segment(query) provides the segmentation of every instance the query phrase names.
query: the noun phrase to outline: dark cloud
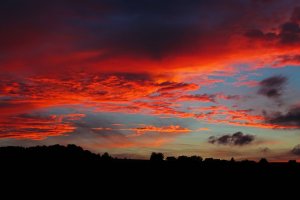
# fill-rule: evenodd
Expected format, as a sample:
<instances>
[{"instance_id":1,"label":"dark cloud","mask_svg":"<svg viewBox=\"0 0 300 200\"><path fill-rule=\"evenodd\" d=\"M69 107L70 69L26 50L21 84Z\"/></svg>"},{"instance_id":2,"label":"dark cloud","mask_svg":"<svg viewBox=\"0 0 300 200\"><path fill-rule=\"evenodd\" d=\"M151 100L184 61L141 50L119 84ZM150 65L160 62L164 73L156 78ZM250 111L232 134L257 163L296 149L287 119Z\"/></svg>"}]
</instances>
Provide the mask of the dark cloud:
<instances>
[{"instance_id":1,"label":"dark cloud","mask_svg":"<svg viewBox=\"0 0 300 200\"><path fill-rule=\"evenodd\" d=\"M259 87L258 94L265 96L269 98L279 98L282 94L284 87L285 86L287 82L287 78L279 75L280 76L273 76L263 80L259 83L260 89Z\"/></svg>"},{"instance_id":2,"label":"dark cloud","mask_svg":"<svg viewBox=\"0 0 300 200\"><path fill-rule=\"evenodd\" d=\"M300 128L300 107L298 106L291 108L287 113L283 113L285 114L279 112L275 113L271 116L267 116L266 118L266 122L269 123L281 126L287 126L287 128L291 127L292 128Z\"/></svg>"},{"instance_id":3,"label":"dark cloud","mask_svg":"<svg viewBox=\"0 0 300 200\"><path fill-rule=\"evenodd\" d=\"M218 97L222 99L229 100L239 100L243 97L242 96L238 95L219 95Z\"/></svg>"},{"instance_id":4,"label":"dark cloud","mask_svg":"<svg viewBox=\"0 0 300 200\"><path fill-rule=\"evenodd\" d=\"M277 1L275 0L251 0L258 3L263 3L263 4L267 3L271 3Z\"/></svg>"},{"instance_id":5,"label":"dark cloud","mask_svg":"<svg viewBox=\"0 0 300 200\"><path fill-rule=\"evenodd\" d=\"M202 1L190 1L186 3L177 0L173 1L132 1L131 2L117 1L119 3L109 3L111 7L114 7L114 11L105 16L105 22L99 21L92 24L86 22L87 19L81 19L81 23L85 24L85 28L94 30L88 34L93 40L87 42L83 45L88 48L104 48L110 51L109 54L122 54L136 55L159 60L167 56L182 53L191 53L201 49L201 44L206 46L203 38L208 36L208 24L218 27L222 21L226 21L231 19L228 6L219 7L217 1L209 3ZM210 18L214 12L217 12L225 18ZM211 9L210 13L205 9ZM237 0L235 3L240 4Z\"/></svg>"},{"instance_id":6,"label":"dark cloud","mask_svg":"<svg viewBox=\"0 0 300 200\"><path fill-rule=\"evenodd\" d=\"M199 88L199 86L195 84L189 83L175 82L171 82L167 81L167 82L160 83L159 85L160 89L156 92L161 92L177 90L195 90Z\"/></svg>"},{"instance_id":7,"label":"dark cloud","mask_svg":"<svg viewBox=\"0 0 300 200\"><path fill-rule=\"evenodd\" d=\"M258 29L251 29L253 30L248 30L245 34L245 36L251 39L253 39L265 41L273 41L277 39L279 37L276 34L271 32L265 33L262 31Z\"/></svg>"},{"instance_id":8,"label":"dark cloud","mask_svg":"<svg viewBox=\"0 0 300 200\"><path fill-rule=\"evenodd\" d=\"M247 145L251 143L255 140L255 136L253 135L248 134L244 134L241 132L237 132L233 134L228 134L218 137L213 136L209 137L208 142L212 144L227 145L242 146Z\"/></svg>"},{"instance_id":9,"label":"dark cloud","mask_svg":"<svg viewBox=\"0 0 300 200\"><path fill-rule=\"evenodd\" d=\"M216 96L218 95L214 94L208 94L204 93L206 94L200 94L188 95L184 95L178 98L180 100L196 101L209 102L216 102Z\"/></svg>"},{"instance_id":10,"label":"dark cloud","mask_svg":"<svg viewBox=\"0 0 300 200\"><path fill-rule=\"evenodd\" d=\"M300 27L298 23L291 22L287 22L281 26L281 31L279 35L281 45L282 44L295 44L300 42Z\"/></svg>"},{"instance_id":11,"label":"dark cloud","mask_svg":"<svg viewBox=\"0 0 300 200\"><path fill-rule=\"evenodd\" d=\"M153 81L153 76L151 74L147 73L114 73L112 74L105 74L103 77L105 78L113 76L115 76L122 79L130 81L142 82Z\"/></svg>"},{"instance_id":12,"label":"dark cloud","mask_svg":"<svg viewBox=\"0 0 300 200\"><path fill-rule=\"evenodd\" d=\"M291 65L295 64L299 64L300 62L300 56L299 54L296 54L292 55L282 55L278 57L278 60L279 64L291 64L289 65L293 64Z\"/></svg>"},{"instance_id":13,"label":"dark cloud","mask_svg":"<svg viewBox=\"0 0 300 200\"><path fill-rule=\"evenodd\" d=\"M264 38L265 35L264 35L263 31L262 31L258 29L251 29L253 30L248 30L245 34L245 36L251 38L256 39L260 39Z\"/></svg>"},{"instance_id":14,"label":"dark cloud","mask_svg":"<svg viewBox=\"0 0 300 200\"><path fill-rule=\"evenodd\" d=\"M296 145L291 151L291 153L295 155L300 156L300 144Z\"/></svg>"},{"instance_id":15,"label":"dark cloud","mask_svg":"<svg viewBox=\"0 0 300 200\"><path fill-rule=\"evenodd\" d=\"M263 41L267 42L270 41L276 41L276 43L274 44L281 45L291 45L300 44L300 28L299 24L300 16L300 7L296 7L293 12L291 16L289 21L287 21L279 26L278 29L278 33L274 32L266 32L266 33L260 29L251 29L247 31L246 30L245 36L251 39Z\"/></svg>"},{"instance_id":16,"label":"dark cloud","mask_svg":"<svg viewBox=\"0 0 300 200\"><path fill-rule=\"evenodd\" d=\"M300 20L300 7L296 7L293 12L291 17L291 21L294 22L299 22Z\"/></svg>"},{"instance_id":17,"label":"dark cloud","mask_svg":"<svg viewBox=\"0 0 300 200\"><path fill-rule=\"evenodd\" d=\"M225 21L231 20L230 6L218 6L219 1L207 2L203 0L192 0L187 3L177 0L156 1L140 0L135 0L128 2L120 0L113 1L105 0L69 1L71 0L41 2L34 0L25 1L17 0L7 1L3 0L0 5L0 14L2 25L0 29L0 35L4 38L12 38L1 40L1 49L6 50L9 48L19 47L25 45L48 44L47 40L51 38L53 44L67 38L77 37L84 38L84 42L76 42L77 48L86 49L103 49L108 50L110 55L119 54L131 54L150 57L150 58L159 59L166 54L187 51L191 51L195 50L195 44L199 43L198 38L205 35L208 29L206 20L210 20L209 24L220 25L224 16ZM227 4L242 5L240 1L236 0ZM217 11L221 16L216 19L212 18ZM79 35L73 35L75 30ZM68 37L61 37L57 35L62 35Z\"/></svg>"},{"instance_id":18,"label":"dark cloud","mask_svg":"<svg viewBox=\"0 0 300 200\"><path fill-rule=\"evenodd\" d=\"M252 0L229 0L225 2L221 0L192 0L185 2L178 0L131 0L130 2L121 0L72 0L59 0L45 1L29 0L25 1L19 0L2 0L0 4L0 44L1 57L5 61L20 60L20 68L42 71L46 68L65 68L76 64L75 68L90 62L101 62L112 59L116 61L115 56L135 58L158 61L167 58L171 60L177 56L192 55L205 58L209 56L214 57L222 52L231 51L230 40L231 36L239 34L234 29L239 29L249 24L260 23L261 19L268 19L269 12L259 6ZM270 10L286 10L289 4L276 1L267 5ZM90 56L90 60L80 59L73 53L82 52L94 52L99 51L101 55ZM58 63L56 56L62 60L71 55L79 60L70 59L72 63ZM116 66L123 67L123 63L117 63ZM43 64L43 70L37 69ZM266 0L255 2L271 2ZM194 64L189 62L189 66ZM64 64L64 67L59 66Z\"/></svg>"},{"instance_id":19,"label":"dark cloud","mask_svg":"<svg viewBox=\"0 0 300 200\"><path fill-rule=\"evenodd\" d=\"M299 25L296 23L290 22L286 22L288 23L284 23L281 27L282 34L283 33L299 33L300 31Z\"/></svg>"}]
</instances>

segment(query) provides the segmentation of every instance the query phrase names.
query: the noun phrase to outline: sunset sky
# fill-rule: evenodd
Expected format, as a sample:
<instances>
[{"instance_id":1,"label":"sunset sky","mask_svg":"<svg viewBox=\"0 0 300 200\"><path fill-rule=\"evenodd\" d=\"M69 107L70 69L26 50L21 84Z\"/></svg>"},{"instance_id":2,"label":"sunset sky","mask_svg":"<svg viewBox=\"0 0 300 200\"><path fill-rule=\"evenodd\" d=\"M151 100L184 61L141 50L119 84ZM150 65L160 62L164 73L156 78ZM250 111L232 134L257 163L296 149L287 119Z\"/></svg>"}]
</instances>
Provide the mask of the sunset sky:
<instances>
[{"instance_id":1,"label":"sunset sky","mask_svg":"<svg viewBox=\"0 0 300 200\"><path fill-rule=\"evenodd\" d=\"M272 161L300 160L300 0L79 0L0 0L0 146L28 146L62 144L75 144L97 153L108 152L118 158L148 158L151 152L163 152L165 156L196 155L225 159L258 159L265 157Z\"/></svg>"}]
</instances>

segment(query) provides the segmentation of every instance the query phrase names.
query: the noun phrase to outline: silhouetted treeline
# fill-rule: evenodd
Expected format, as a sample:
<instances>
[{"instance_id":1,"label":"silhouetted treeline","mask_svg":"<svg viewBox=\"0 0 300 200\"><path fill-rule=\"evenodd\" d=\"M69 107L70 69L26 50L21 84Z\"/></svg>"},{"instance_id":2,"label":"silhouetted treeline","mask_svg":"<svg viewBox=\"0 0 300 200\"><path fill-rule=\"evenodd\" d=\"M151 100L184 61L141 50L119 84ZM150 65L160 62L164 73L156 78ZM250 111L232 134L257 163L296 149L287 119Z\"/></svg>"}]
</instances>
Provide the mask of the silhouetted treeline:
<instances>
[{"instance_id":1,"label":"silhouetted treeline","mask_svg":"<svg viewBox=\"0 0 300 200\"><path fill-rule=\"evenodd\" d=\"M38 185L42 183L51 183L60 184L62 188L67 184L71 184L79 190L84 187L86 183L96 182L96 188L100 185L107 187L126 187L132 189L130 183L142 188L146 184L154 183L162 188L169 187L186 186L198 188L200 185L213 188L217 186L230 188L232 183L237 187L247 184L252 186L252 181L256 185L261 185L260 187L270 184L292 183L292 180L298 180L300 177L300 166L296 161L292 161L285 163L269 163L266 159L262 159L258 162L248 161L223 160L210 158L203 158L199 156L190 156L166 157L161 153L152 153L148 160L120 159L111 157L108 153L101 154L95 154L75 145L63 146L59 145L52 146L22 147L0 147L0 170L2 183L6 184L11 181L11 184L21 183L25 180L33 180ZM196 185L192 184L196 181Z\"/></svg>"},{"instance_id":2,"label":"silhouetted treeline","mask_svg":"<svg viewBox=\"0 0 300 200\"><path fill-rule=\"evenodd\" d=\"M295 160L291 160L286 163L269 163L267 159L263 158L258 162L247 160L239 161L235 161L233 157L231 160L225 160L210 158L206 158L204 159L200 156L184 156L184 155L176 157L165 157L163 153L159 153L153 152L150 156L150 160L144 160L124 159L114 158L107 153L102 154L96 154L82 148L73 144L70 144L66 146L58 145L47 146L25 147L10 146L8 147L0 147L0 159L2 163L9 162L18 162L25 161L40 162L44 161L51 162L68 162L72 161L89 162L89 161L96 162L115 162L122 163L122 160L124 163L133 162L144 162L155 164L169 163L186 164L190 163L199 164L204 164L227 165L235 165L242 164L251 166L252 165L266 166L270 165L279 165L296 166L300 166Z\"/></svg>"},{"instance_id":3,"label":"silhouetted treeline","mask_svg":"<svg viewBox=\"0 0 300 200\"><path fill-rule=\"evenodd\" d=\"M28 148L22 147L13 147L15 146L7 147L0 147L0 160L8 162L29 161L43 162L43 161L47 162L54 161L60 162L81 161L98 161L103 160L105 161L113 159L108 153L104 153L102 156L99 154L95 154L76 145L71 144L66 146L58 145L46 146L26 147Z\"/></svg>"},{"instance_id":4,"label":"silhouetted treeline","mask_svg":"<svg viewBox=\"0 0 300 200\"><path fill-rule=\"evenodd\" d=\"M290 161L286 163L269 163L264 157L258 162L246 160L242 161L236 161L232 158L231 160L224 160L209 158L204 159L199 156L194 156L164 157L164 154L154 152L150 155L150 159L148 160L120 159L111 157L107 152L101 155L93 153L78 146L70 144L66 146L58 145L49 146L23 147L0 147L0 159L2 166L8 166L12 164L27 165L35 164L36 165L46 164L50 165L63 164L67 164L90 165L94 167L100 167L103 165L107 166L108 165L115 167L119 166L133 168L146 167L152 167L156 168L159 167L163 168L186 167L197 167L200 169L205 170L202 168L212 169L217 167L219 171L223 169L230 170L243 170L248 169L269 168L281 170L285 170L299 168L300 164L295 161Z\"/></svg>"},{"instance_id":5,"label":"silhouetted treeline","mask_svg":"<svg viewBox=\"0 0 300 200\"><path fill-rule=\"evenodd\" d=\"M265 177L272 178L291 177L300 176L300 165L296 161L292 161L285 163L269 163L264 157L258 162L246 160L242 161L236 161L232 158L231 160L224 160L209 158L204 159L199 156L190 156L166 157L161 153L157 153L153 152L150 156L148 160L120 159L111 157L108 153L101 154L96 154L89 151L85 150L78 146L74 145L63 146L59 145L52 146L22 147L0 147L0 167L6 171L13 171L22 175L31 171L35 173L39 171L44 174L55 172L56 174L63 173L64 175L69 174L70 176L77 175L81 173L88 174L91 176L99 176L103 179L113 177L117 178L121 177L132 178L148 177L149 180L155 177L169 177L165 179L193 177L209 180L217 179L221 178L225 180L229 178L239 178L249 179Z\"/></svg>"}]
</instances>

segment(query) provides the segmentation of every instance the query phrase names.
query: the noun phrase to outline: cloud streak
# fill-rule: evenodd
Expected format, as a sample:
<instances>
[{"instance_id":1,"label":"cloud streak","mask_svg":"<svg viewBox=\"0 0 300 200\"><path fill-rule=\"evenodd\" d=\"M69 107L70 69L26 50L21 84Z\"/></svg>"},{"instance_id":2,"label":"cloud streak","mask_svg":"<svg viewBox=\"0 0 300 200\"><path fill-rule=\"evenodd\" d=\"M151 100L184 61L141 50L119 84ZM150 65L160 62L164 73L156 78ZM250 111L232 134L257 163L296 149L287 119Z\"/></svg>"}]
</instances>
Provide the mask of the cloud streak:
<instances>
[{"instance_id":1,"label":"cloud streak","mask_svg":"<svg viewBox=\"0 0 300 200\"><path fill-rule=\"evenodd\" d=\"M63 116L53 115L49 116L35 115L28 115L22 114L24 115L20 115L11 117L4 119L0 119L0 138L3 139L8 138L19 139L42 140L48 137L59 136L74 132L76 130L76 126L73 121L80 120L85 115L80 114L71 114Z\"/></svg>"}]
</instances>

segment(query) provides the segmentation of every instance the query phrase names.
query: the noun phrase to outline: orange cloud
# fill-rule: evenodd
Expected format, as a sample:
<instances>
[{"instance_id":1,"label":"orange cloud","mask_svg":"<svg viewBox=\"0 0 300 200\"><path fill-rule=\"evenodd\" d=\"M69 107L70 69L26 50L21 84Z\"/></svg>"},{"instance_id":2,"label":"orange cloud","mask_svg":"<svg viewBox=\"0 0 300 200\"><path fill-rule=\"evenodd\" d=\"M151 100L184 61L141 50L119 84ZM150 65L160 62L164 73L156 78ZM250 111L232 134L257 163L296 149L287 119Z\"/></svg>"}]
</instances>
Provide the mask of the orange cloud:
<instances>
[{"instance_id":1,"label":"orange cloud","mask_svg":"<svg viewBox=\"0 0 300 200\"><path fill-rule=\"evenodd\" d=\"M173 125L162 127L158 127L151 125L147 125L149 126L144 126L136 128L128 129L122 129L124 130L128 130L133 131L136 133L130 136L137 136L142 135L146 133L157 132L155 133L160 133L173 134L188 133L192 131L193 130L187 129L189 128L184 128L178 125Z\"/></svg>"},{"instance_id":2,"label":"orange cloud","mask_svg":"<svg viewBox=\"0 0 300 200\"><path fill-rule=\"evenodd\" d=\"M98 142L89 145L88 147L93 149L97 149L102 148L100 149L106 148L110 149L127 148L134 148L159 147L167 143L171 142L174 138L162 137L164 138L155 137L134 139L121 136L110 136L106 141Z\"/></svg>"},{"instance_id":3,"label":"orange cloud","mask_svg":"<svg viewBox=\"0 0 300 200\"><path fill-rule=\"evenodd\" d=\"M147 147L158 147L167 143L171 142L175 137L183 134L187 134L193 131L193 130L179 125L159 126L140 124L136 127L127 127L129 128L116 126L110 127L102 127L92 128L92 132L96 133L96 137L99 137L98 143L96 145L97 148L101 147L102 148L124 148ZM105 134L105 137L101 137L101 133L106 133L108 132L111 134ZM194 130L199 131L201 130Z\"/></svg>"},{"instance_id":4,"label":"orange cloud","mask_svg":"<svg viewBox=\"0 0 300 200\"><path fill-rule=\"evenodd\" d=\"M186 95L179 97L179 100L186 101L194 101L209 102L215 102L215 99L216 95L201 94L197 94L195 95Z\"/></svg>"}]
</instances>

